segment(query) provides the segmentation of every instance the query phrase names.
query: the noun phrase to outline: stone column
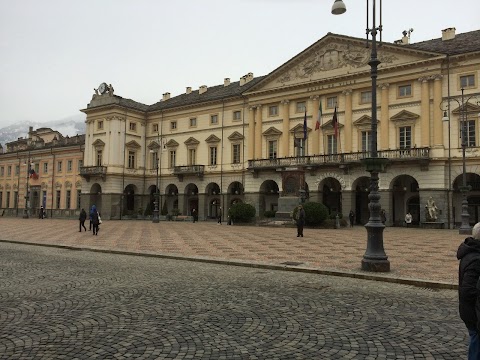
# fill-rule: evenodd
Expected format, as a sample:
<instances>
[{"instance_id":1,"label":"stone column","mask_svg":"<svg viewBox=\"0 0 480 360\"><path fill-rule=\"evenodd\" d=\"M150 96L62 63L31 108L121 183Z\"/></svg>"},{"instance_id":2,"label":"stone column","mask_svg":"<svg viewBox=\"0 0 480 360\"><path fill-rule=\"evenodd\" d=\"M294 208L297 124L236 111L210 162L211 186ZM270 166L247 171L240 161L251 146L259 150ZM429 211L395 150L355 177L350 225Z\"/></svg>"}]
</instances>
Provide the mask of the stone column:
<instances>
[{"instance_id":1,"label":"stone column","mask_svg":"<svg viewBox=\"0 0 480 360\"><path fill-rule=\"evenodd\" d=\"M198 219L201 220L205 220L207 215L207 210L205 204L206 198L205 194L198 194L198 210L197 208L198 214Z\"/></svg>"},{"instance_id":2,"label":"stone column","mask_svg":"<svg viewBox=\"0 0 480 360\"><path fill-rule=\"evenodd\" d=\"M185 203L185 195L179 193L177 197L178 202L178 206L179 212L183 215L187 215L187 209Z\"/></svg>"},{"instance_id":3,"label":"stone column","mask_svg":"<svg viewBox=\"0 0 480 360\"><path fill-rule=\"evenodd\" d=\"M262 157L262 105L257 105L256 109L255 120L255 158L257 159L261 159Z\"/></svg>"},{"instance_id":4,"label":"stone column","mask_svg":"<svg viewBox=\"0 0 480 360\"><path fill-rule=\"evenodd\" d=\"M347 89L342 92L345 97L345 132L344 130L345 137L344 152L348 153L352 151L352 89Z\"/></svg>"},{"instance_id":5,"label":"stone column","mask_svg":"<svg viewBox=\"0 0 480 360\"><path fill-rule=\"evenodd\" d=\"M441 147L443 144L443 131L442 114L440 106L442 99L442 74L437 74L432 77L434 81L433 88L433 119L432 123L433 135L433 147Z\"/></svg>"},{"instance_id":6,"label":"stone column","mask_svg":"<svg viewBox=\"0 0 480 360\"><path fill-rule=\"evenodd\" d=\"M282 138L282 150L280 156L281 157L288 157L289 155L289 131L290 127L289 108L289 100L284 100L281 102L282 106L282 114L283 120L282 133L283 131Z\"/></svg>"},{"instance_id":7,"label":"stone column","mask_svg":"<svg viewBox=\"0 0 480 360\"><path fill-rule=\"evenodd\" d=\"M381 100L380 123L380 134L381 142L379 150L389 150L389 83L384 84L380 85L381 91Z\"/></svg>"},{"instance_id":8,"label":"stone column","mask_svg":"<svg viewBox=\"0 0 480 360\"><path fill-rule=\"evenodd\" d=\"M313 129L311 137L310 137L312 141L311 140L312 146L311 144L312 153L310 154L318 155L319 153L319 145L320 133L321 129L317 130L315 130L316 124L318 119L319 111L319 103L320 99L318 95L314 95L316 96L311 96L313 109L312 110L312 125Z\"/></svg>"},{"instance_id":9,"label":"stone column","mask_svg":"<svg viewBox=\"0 0 480 360\"><path fill-rule=\"evenodd\" d=\"M250 107L249 108L249 115L248 123L249 121L248 134L248 160L250 160L254 159L255 139L255 118L254 109L256 109L252 106Z\"/></svg>"},{"instance_id":10,"label":"stone column","mask_svg":"<svg viewBox=\"0 0 480 360\"><path fill-rule=\"evenodd\" d=\"M429 106L429 86L428 81L429 81L428 77L422 77L418 79L421 83L421 147L428 147L430 144L430 128L429 113L430 115ZM413 136L412 137L412 142L415 143Z\"/></svg>"}]
</instances>

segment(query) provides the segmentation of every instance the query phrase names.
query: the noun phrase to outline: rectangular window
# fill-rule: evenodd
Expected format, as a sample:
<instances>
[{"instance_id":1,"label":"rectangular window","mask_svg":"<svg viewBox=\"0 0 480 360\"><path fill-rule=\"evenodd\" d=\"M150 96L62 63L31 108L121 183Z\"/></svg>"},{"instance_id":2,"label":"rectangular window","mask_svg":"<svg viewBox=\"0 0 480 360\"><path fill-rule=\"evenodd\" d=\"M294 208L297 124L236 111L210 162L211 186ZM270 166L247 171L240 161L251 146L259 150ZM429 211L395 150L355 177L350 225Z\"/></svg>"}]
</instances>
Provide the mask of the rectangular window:
<instances>
[{"instance_id":1,"label":"rectangular window","mask_svg":"<svg viewBox=\"0 0 480 360\"><path fill-rule=\"evenodd\" d=\"M177 129L177 121L171 121L170 124L170 129L173 130Z\"/></svg>"},{"instance_id":2,"label":"rectangular window","mask_svg":"<svg viewBox=\"0 0 480 360\"><path fill-rule=\"evenodd\" d=\"M197 119L195 118L190 118L190 127L196 127L197 125Z\"/></svg>"},{"instance_id":3,"label":"rectangular window","mask_svg":"<svg viewBox=\"0 0 480 360\"><path fill-rule=\"evenodd\" d=\"M399 130L399 134L400 138L399 141L400 149L410 149L411 147L411 128L410 126L406 126L404 127L400 127Z\"/></svg>"},{"instance_id":4,"label":"rectangular window","mask_svg":"<svg viewBox=\"0 0 480 360\"><path fill-rule=\"evenodd\" d=\"M412 95L412 89L411 84L407 84L409 85L404 85L398 86L398 97L408 97Z\"/></svg>"},{"instance_id":5,"label":"rectangular window","mask_svg":"<svg viewBox=\"0 0 480 360\"><path fill-rule=\"evenodd\" d=\"M217 147L215 146L211 146L210 148L209 165L214 166L212 165L217 165Z\"/></svg>"},{"instance_id":6,"label":"rectangular window","mask_svg":"<svg viewBox=\"0 0 480 360\"><path fill-rule=\"evenodd\" d=\"M215 125L213 124L218 124L218 115L211 115L210 120L210 124Z\"/></svg>"},{"instance_id":7,"label":"rectangular window","mask_svg":"<svg viewBox=\"0 0 480 360\"><path fill-rule=\"evenodd\" d=\"M12 172L12 167L10 164L7 168L7 176L11 176Z\"/></svg>"},{"instance_id":8,"label":"rectangular window","mask_svg":"<svg viewBox=\"0 0 480 360\"><path fill-rule=\"evenodd\" d=\"M269 106L269 116L273 117L274 116L278 116L278 106L276 105L272 105L274 106Z\"/></svg>"},{"instance_id":9,"label":"rectangular window","mask_svg":"<svg viewBox=\"0 0 480 360\"><path fill-rule=\"evenodd\" d=\"M47 193L44 189L44 191L42 191L42 197L41 202L42 200L42 205L45 209L46 207L46 201L47 197Z\"/></svg>"},{"instance_id":10,"label":"rectangular window","mask_svg":"<svg viewBox=\"0 0 480 360\"><path fill-rule=\"evenodd\" d=\"M277 157L277 147L278 143L277 140L271 140L269 141L268 142L268 158L271 159L276 159Z\"/></svg>"},{"instance_id":11,"label":"rectangular window","mask_svg":"<svg viewBox=\"0 0 480 360\"><path fill-rule=\"evenodd\" d=\"M471 75L460 76L460 84L461 88L468 88L475 87L475 77L472 73Z\"/></svg>"},{"instance_id":12,"label":"rectangular window","mask_svg":"<svg viewBox=\"0 0 480 360\"><path fill-rule=\"evenodd\" d=\"M135 168L135 152L133 151L129 151L128 154L128 168L133 169Z\"/></svg>"},{"instance_id":13,"label":"rectangular window","mask_svg":"<svg viewBox=\"0 0 480 360\"><path fill-rule=\"evenodd\" d=\"M4 192L0 191L0 208L4 207L3 206L3 193Z\"/></svg>"},{"instance_id":14,"label":"rectangular window","mask_svg":"<svg viewBox=\"0 0 480 360\"><path fill-rule=\"evenodd\" d=\"M66 193L66 201L65 205L66 209L70 209L71 201L71 190L67 190Z\"/></svg>"},{"instance_id":15,"label":"rectangular window","mask_svg":"<svg viewBox=\"0 0 480 360\"><path fill-rule=\"evenodd\" d=\"M330 154L337 154L337 137L336 139L335 135L328 135L327 138L327 153Z\"/></svg>"},{"instance_id":16,"label":"rectangular window","mask_svg":"<svg viewBox=\"0 0 480 360\"><path fill-rule=\"evenodd\" d=\"M468 120L462 122L461 136L466 138L465 139L465 140L462 138L462 142L464 140L466 144L467 147L475 147L476 142L475 125L476 121L474 120Z\"/></svg>"},{"instance_id":17,"label":"rectangular window","mask_svg":"<svg viewBox=\"0 0 480 360\"><path fill-rule=\"evenodd\" d=\"M362 137L362 146L361 150L362 152L366 152L370 151L371 147L370 148L371 136L371 132L369 131L362 131L361 135Z\"/></svg>"},{"instance_id":18,"label":"rectangular window","mask_svg":"<svg viewBox=\"0 0 480 360\"><path fill-rule=\"evenodd\" d=\"M155 151L151 153L151 169L156 169L158 162L158 151Z\"/></svg>"},{"instance_id":19,"label":"rectangular window","mask_svg":"<svg viewBox=\"0 0 480 360\"><path fill-rule=\"evenodd\" d=\"M301 113L305 112L306 106L306 102L302 101L303 102L297 102L296 105L296 111L297 113Z\"/></svg>"},{"instance_id":20,"label":"rectangular window","mask_svg":"<svg viewBox=\"0 0 480 360\"><path fill-rule=\"evenodd\" d=\"M73 164L72 160L68 160L67 163L67 171L70 172L71 172L73 168Z\"/></svg>"},{"instance_id":21,"label":"rectangular window","mask_svg":"<svg viewBox=\"0 0 480 360\"><path fill-rule=\"evenodd\" d=\"M174 150L170 150L169 157L169 167L172 168L176 166L176 151Z\"/></svg>"},{"instance_id":22,"label":"rectangular window","mask_svg":"<svg viewBox=\"0 0 480 360\"><path fill-rule=\"evenodd\" d=\"M18 206L18 191L14 191L13 196L14 194L14 206L12 207L17 208Z\"/></svg>"},{"instance_id":23,"label":"rectangular window","mask_svg":"<svg viewBox=\"0 0 480 360\"><path fill-rule=\"evenodd\" d=\"M104 125L103 121L98 121L98 124L97 129L99 130L103 130L104 126Z\"/></svg>"},{"instance_id":24,"label":"rectangular window","mask_svg":"<svg viewBox=\"0 0 480 360\"><path fill-rule=\"evenodd\" d=\"M234 121L238 121L241 120L241 111L234 111L233 114L233 119Z\"/></svg>"},{"instance_id":25,"label":"rectangular window","mask_svg":"<svg viewBox=\"0 0 480 360\"><path fill-rule=\"evenodd\" d=\"M337 97L335 96L331 96L333 97L327 97L326 100L326 108L335 108L335 107L337 104Z\"/></svg>"},{"instance_id":26,"label":"rectangular window","mask_svg":"<svg viewBox=\"0 0 480 360\"><path fill-rule=\"evenodd\" d=\"M294 138L294 145L296 152L295 150L295 155L298 156L305 156L306 152L306 143L304 138Z\"/></svg>"},{"instance_id":27,"label":"rectangular window","mask_svg":"<svg viewBox=\"0 0 480 360\"><path fill-rule=\"evenodd\" d=\"M62 191L58 190L56 192L56 209L60 209L61 199L61 192Z\"/></svg>"},{"instance_id":28,"label":"rectangular window","mask_svg":"<svg viewBox=\"0 0 480 360\"><path fill-rule=\"evenodd\" d=\"M372 99L372 92L370 91L362 91L360 94L360 103L362 104L366 104L371 103Z\"/></svg>"},{"instance_id":29,"label":"rectangular window","mask_svg":"<svg viewBox=\"0 0 480 360\"><path fill-rule=\"evenodd\" d=\"M232 149L232 163L235 164L239 164L240 162L240 151L241 149L240 144L233 144Z\"/></svg>"},{"instance_id":30,"label":"rectangular window","mask_svg":"<svg viewBox=\"0 0 480 360\"><path fill-rule=\"evenodd\" d=\"M159 128L158 124L153 124L152 127L152 132L156 133L156 131L157 133Z\"/></svg>"},{"instance_id":31,"label":"rectangular window","mask_svg":"<svg viewBox=\"0 0 480 360\"><path fill-rule=\"evenodd\" d=\"M130 121L129 126L130 131L136 131L136 124L135 122L131 122Z\"/></svg>"},{"instance_id":32,"label":"rectangular window","mask_svg":"<svg viewBox=\"0 0 480 360\"><path fill-rule=\"evenodd\" d=\"M16 165L15 170L15 175L19 175L20 170L20 166L18 165Z\"/></svg>"},{"instance_id":33,"label":"rectangular window","mask_svg":"<svg viewBox=\"0 0 480 360\"><path fill-rule=\"evenodd\" d=\"M188 165L196 165L196 149L192 148L193 149L188 149Z\"/></svg>"},{"instance_id":34,"label":"rectangular window","mask_svg":"<svg viewBox=\"0 0 480 360\"><path fill-rule=\"evenodd\" d=\"M39 163L35 163L34 165L34 169L36 174L39 174L39 168L40 164Z\"/></svg>"},{"instance_id":35,"label":"rectangular window","mask_svg":"<svg viewBox=\"0 0 480 360\"><path fill-rule=\"evenodd\" d=\"M102 150L97 150L96 162L96 166L102 166Z\"/></svg>"},{"instance_id":36,"label":"rectangular window","mask_svg":"<svg viewBox=\"0 0 480 360\"><path fill-rule=\"evenodd\" d=\"M81 207L81 190L77 190L77 200L76 209L80 209Z\"/></svg>"},{"instance_id":37,"label":"rectangular window","mask_svg":"<svg viewBox=\"0 0 480 360\"><path fill-rule=\"evenodd\" d=\"M6 208L10 208L10 193L8 190L6 193Z\"/></svg>"},{"instance_id":38,"label":"rectangular window","mask_svg":"<svg viewBox=\"0 0 480 360\"><path fill-rule=\"evenodd\" d=\"M57 172L62 172L62 161L58 161L57 164Z\"/></svg>"},{"instance_id":39,"label":"rectangular window","mask_svg":"<svg viewBox=\"0 0 480 360\"><path fill-rule=\"evenodd\" d=\"M48 173L48 164L49 163L45 162L43 164L43 173L46 174Z\"/></svg>"},{"instance_id":40,"label":"rectangular window","mask_svg":"<svg viewBox=\"0 0 480 360\"><path fill-rule=\"evenodd\" d=\"M79 172L82 166L83 168L83 160L78 160L78 170Z\"/></svg>"}]
</instances>

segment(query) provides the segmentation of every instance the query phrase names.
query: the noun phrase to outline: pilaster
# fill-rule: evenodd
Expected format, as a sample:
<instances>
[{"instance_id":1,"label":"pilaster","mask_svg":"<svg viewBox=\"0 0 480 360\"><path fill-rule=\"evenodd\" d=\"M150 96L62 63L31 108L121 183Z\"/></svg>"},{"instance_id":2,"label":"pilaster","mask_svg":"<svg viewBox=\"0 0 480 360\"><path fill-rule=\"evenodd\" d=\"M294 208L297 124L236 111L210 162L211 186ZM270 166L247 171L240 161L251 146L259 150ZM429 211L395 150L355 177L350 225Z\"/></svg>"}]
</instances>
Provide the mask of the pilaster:
<instances>
[{"instance_id":1,"label":"pilaster","mask_svg":"<svg viewBox=\"0 0 480 360\"><path fill-rule=\"evenodd\" d=\"M443 142L443 133L442 114L440 106L442 99L442 74L437 74L432 76L434 81L433 88L433 119L432 123L433 135L433 147L441 147Z\"/></svg>"},{"instance_id":2,"label":"pilaster","mask_svg":"<svg viewBox=\"0 0 480 360\"><path fill-rule=\"evenodd\" d=\"M380 137L381 141L379 150L384 150L389 149L389 83L385 83L380 85L381 93L381 101L380 124Z\"/></svg>"},{"instance_id":3,"label":"pilaster","mask_svg":"<svg viewBox=\"0 0 480 360\"><path fill-rule=\"evenodd\" d=\"M281 102L282 106L282 114L283 120L282 133L283 131L282 138L282 152L279 157L288 157L289 155L289 132L290 126L289 105L290 101L288 100L284 100Z\"/></svg>"},{"instance_id":4,"label":"pilaster","mask_svg":"<svg viewBox=\"0 0 480 360\"><path fill-rule=\"evenodd\" d=\"M261 159L262 157L262 105L257 105L256 109L255 124L255 158L257 159Z\"/></svg>"},{"instance_id":5,"label":"pilaster","mask_svg":"<svg viewBox=\"0 0 480 360\"><path fill-rule=\"evenodd\" d=\"M316 126L316 122L320 119L318 119L319 113L319 106L320 100L319 96L316 95L309 98L312 100L312 121L313 119L312 125L314 129L311 136L312 141L311 150L313 151L310 153L315 155L319 154L319 140L321 135L320 133L321 129L315 130Z\"/></svg>"},{"instance_id":6,"label":"pilaster","mask_svg":"<svg viewBox=\"0 0 480 360\"><path fill-rule=\"evenodd\" d=\"M427 77L422 77L418 79L421 83L421 147L428 147L430 144L430 128L429 113L430 115L429 106L429 82L428 84L429 78Z\"/></svg>"},{"instance_id":7,"label":"pilaster","mask_svg":"<svg viewBox=\"0 0 480 360\"><path fill-rule=\"evenodd\" d=\"M255 107L251 106L249 108L249 118L248 139L248 158L249 160L254 159L255 139L255 112L254 114Z\"/></svg>"},{"instance_id":8,"label":"pilaster","mask_svg":"<svg viewBox=\"0 0 480 360\"><path fill-rule=\"evenodd\" d=\"M351 152L352 148L352 89L345 89L342 93L345 97L345 124L344 122L345 129L344 133L345 139L344 152Z\"/></svg>"}]
</instances>

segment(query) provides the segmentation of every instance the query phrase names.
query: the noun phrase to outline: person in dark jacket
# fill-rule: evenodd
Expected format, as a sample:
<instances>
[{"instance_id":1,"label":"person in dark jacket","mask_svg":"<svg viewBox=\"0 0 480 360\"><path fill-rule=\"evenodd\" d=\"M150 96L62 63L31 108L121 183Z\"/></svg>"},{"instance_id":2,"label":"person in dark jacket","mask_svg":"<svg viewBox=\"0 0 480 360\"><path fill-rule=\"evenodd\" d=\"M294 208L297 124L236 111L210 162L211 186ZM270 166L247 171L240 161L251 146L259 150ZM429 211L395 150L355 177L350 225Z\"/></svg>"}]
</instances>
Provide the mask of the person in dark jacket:
<instances>
[{"instance_id":1,"label":"person in dark jacket","mask_svg":"<svg viewBox=\"0 0 480 360\"><path fill-rule=\"evenodd\" d=\"M87 217L86 211L82 208L79 217L79 232L81 232L83 227L85 231L87 231L85 226L85 222Z\"/></svg>"},{"instance_id":2,"label":"person in dark jacket","mask_svg":"<svg viewBox=\"0 0 480 360\"><path fill-rule=\"evenodd\" d=\"M98 235L100 220L100 216L95 206L94 212L92 214L92 222L93 226L92 227L93 231L93 235Z\"/></svg>"},{"instance_id":3,"label":"person in dark jacket","mask_svg":"<svg viewBox=\"0 0 480 360\"><path fill-rule=\"evenodd\" d=\"M296 217L297 231L297 237L303 237L303 230L305 222L305 210L304 210L302 205L299 205L297 209Z\"/></svg>"},{"instance_id":4,"label":"person in dark jacket","mask_svg":"<svg viewBox=\"0 0 480 360\"><path fill-rule=\"evenodd\" d=\"M472 236L467 238L459 247L457 253L457 257L460 261L459 268L459 286L458 290L459 298L459 312L460 316L467 328L470 338L468 354L468 359L480 359L480 343L478 321L480 313L475 310L479 308L479 296L480 292L477 288L477 284L480 277L480 223L477 223L472 230Z\"/></svg>"}]
</instances>

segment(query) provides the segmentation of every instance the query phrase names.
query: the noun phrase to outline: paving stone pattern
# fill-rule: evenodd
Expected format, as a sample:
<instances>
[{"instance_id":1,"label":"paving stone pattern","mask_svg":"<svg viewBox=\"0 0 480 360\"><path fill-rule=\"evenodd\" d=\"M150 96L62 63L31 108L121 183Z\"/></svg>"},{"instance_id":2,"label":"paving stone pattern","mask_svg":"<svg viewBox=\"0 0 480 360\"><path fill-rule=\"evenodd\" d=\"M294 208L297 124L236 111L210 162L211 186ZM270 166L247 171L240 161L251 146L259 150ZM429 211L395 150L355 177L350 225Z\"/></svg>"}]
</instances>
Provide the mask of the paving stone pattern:
<instances>
[{"instance_id":1,"label":"paving stone pattern","mask_svg":"<svg viewBox=\"0 0 480 360\"><path fill-rule=\"evenodd\" d=\"M140 256L124 255L7 243L0 243L0 359L292 359L463 359L467 350L467 332L457 313L457 293L453 290L434 290L404 285L303 273L279 271Z\"/></svg>"},{"instance_id":2,"label":"paving stone pattern","mask_svg":"<svg viewBox=\"0 0 480 360\"><path fill-rule=\"evenodd\" d=\"M348 273L361 273L361 261L366 249L367 233L363 226L337 230L331 229L305 229L303 238L296 238L296 228L225 225L219 226L214 223L162 222L156 225L149 221L105 221L100 227L99 236L93 236L91 232L78 232L78 221L73 220L0 218L0 240L8 240L106 250L122 251L149 254L160 254L184 257L236 261L251 264L279 265L286 262L300 263L300 267ZM384 232L384 247L391 264L391 272L375 275L382 277L418 279L453 284L457 284L458 274L457 248L466 236L458 235L458 230L443 230L387 227Z\"/></svg>"}]
</instances>

